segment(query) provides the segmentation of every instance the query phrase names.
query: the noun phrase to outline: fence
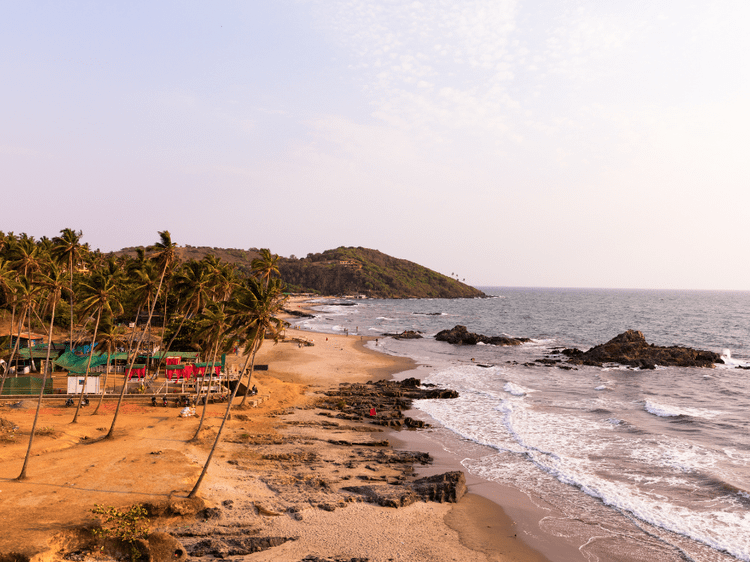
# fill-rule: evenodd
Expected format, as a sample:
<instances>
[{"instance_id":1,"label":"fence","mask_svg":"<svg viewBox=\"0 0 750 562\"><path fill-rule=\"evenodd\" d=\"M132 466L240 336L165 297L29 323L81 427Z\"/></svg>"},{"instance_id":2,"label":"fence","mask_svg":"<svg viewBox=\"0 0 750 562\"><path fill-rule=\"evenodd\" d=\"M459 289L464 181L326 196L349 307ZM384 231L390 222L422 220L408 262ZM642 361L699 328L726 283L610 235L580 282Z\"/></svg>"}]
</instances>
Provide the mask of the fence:
<instances>
[{"instance_id":1,"label":"fence","mask_svg":"<svg viewBox=\"0 0 750 562\"><path fill-rule=\"evenodd\" d=\"M2 394L5 395L38 395L40 391L42 383L42 378L30 376L25 376L21 377L8 377L6 379ZM53 380L48 376L45 386L44 394L53 394Z\"/></svg>"}]
</instances>

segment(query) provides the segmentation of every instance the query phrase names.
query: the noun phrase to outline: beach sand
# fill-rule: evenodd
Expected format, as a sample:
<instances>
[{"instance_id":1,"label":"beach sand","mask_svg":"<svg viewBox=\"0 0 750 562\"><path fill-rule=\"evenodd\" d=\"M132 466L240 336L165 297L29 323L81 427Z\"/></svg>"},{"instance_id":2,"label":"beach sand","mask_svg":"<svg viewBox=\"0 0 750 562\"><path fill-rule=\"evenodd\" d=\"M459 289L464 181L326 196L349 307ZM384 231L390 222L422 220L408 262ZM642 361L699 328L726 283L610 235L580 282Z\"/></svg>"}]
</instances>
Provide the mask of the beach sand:
<instances>
[{"instance_id":1,"label":"beach sand","mask_svg":"<svg viewBox=\"0 0 750 562\"><path fill-rule=\"evenodd\" d=\"M514 521L494 502L471 492L457 503L418 502L396 509L354 500L340 491L345 482L387 482L401 474L397 465L375 462L373 447L342 446L340 442L359 443L369 440L396 439L398 434L360 423L340 421L322 416L314 403L320 392L346 382L362 382L385 378L415 366L409 359L392 357L367 349L359 336L326 335L289 329L285 343L263 345L255 363L269 367L253 376L263 401L255 407L235 409L199 494L208 508L197 517L168 512L151 522L155 530L169 531L194 552L207 551L205 556L238 557L231 549L248 537L276 537L273 547L241 556L250 561L345 560L477 561L548 560L521 541ZM197 419L179 417L179 408L151 407L147 401L126 404L119 418L116 440L99 440L109 427L115 403L108 400L99 415L92 417L93 404L72 425L73 408L65 408L61 399L46 399L38 426L46 433L36 438L26 481L13 481L20 470L35 409L33 399L16 406L0 402L0 418L17 427L16 438L0 442L0 556L14 552L40 560L62 560L64 555L86 544L91 535L78 529L95 521L89 512L95 504L127 506L137 503L164 504L185 497L196 480L224 413L225 403L208 406L206 429L197 443L188 442L197 426ZM103 554L87 554L84 559L107 559ZM302 340L312 340L313 346L301 345Z\"/></svg>"}]
</instances>

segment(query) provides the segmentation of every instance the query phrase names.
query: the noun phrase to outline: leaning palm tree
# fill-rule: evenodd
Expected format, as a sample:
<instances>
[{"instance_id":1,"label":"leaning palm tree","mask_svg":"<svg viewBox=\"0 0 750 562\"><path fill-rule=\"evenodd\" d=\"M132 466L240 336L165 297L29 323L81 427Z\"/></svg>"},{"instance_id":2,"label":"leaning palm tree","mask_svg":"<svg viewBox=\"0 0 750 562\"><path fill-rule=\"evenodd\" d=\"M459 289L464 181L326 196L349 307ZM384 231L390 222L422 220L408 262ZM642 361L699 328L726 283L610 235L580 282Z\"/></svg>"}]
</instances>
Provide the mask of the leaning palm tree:
<instances>
[{"instance_id":1,"label":"leaning palm tree","mask_svg":"<svg viewBox=\"0 0 750 562\"><path fill-rule=\"evenodd\" d=\"M250 391L250 383L254 368L256 355L267 335L277 342L284 328L283 321L277 317L287 299L283 292L285 284L278 278L271 279L264 285L254 278L248 278L245 283L238 291L237 297L230 303L230 314L232 326L239 337L249 343L245 348L246 359L240 379L243 373L247 373L248 377L244 395L240 406L244 406Z\"/></svg>"},{"instance_id":2,"label":"leaning palm tree","mask_svg":"<svg viewBox=\"0 0 750 562\"><path fill-rule=\"evenodd\" d=\"M152 261L145 261L140 267L128 269L130 278L129 299L136 309L134 324L137 326L142 309L151 310L151 303L155 301L159 284L159 274ZM133 339L135 335L134 330L128 343L128 350L132 350Z\"/></svg>"},{"instance_id":3,"label":"leaning palm tree","mask_svg":"<svg viewBox=\"0 0 750 562\"><path fill-rule=\"evenodd\" d=\"M101 350L107 352L107 358L104 381L101 388L101 393L99 401L92 415L97 415L102 404L110 371L110 366L112 353L115 352L118 346L126 341L126 336L125 329L116 325L111 322L107 322L100 329L97 341L101 346Z\"/></svg>"},{"instance_id":4,"label":"leaning palm tree","mask_svg":"<svg viewBox=\"0 0 750 562\"><path fill-rule=\"evenodd\" d=\"M178 297L179 305L178 309L181 314L180 322L160 358L156 368L156 374L158 375L161 365L188 318L202 311L210 300L212 295L212 282L211 271L201 262L191 260L185 264L175 276L173 286Z\"/></svg>"},{"instance_id":5,"label":"leaning palm tree","mask_svg":"<svg viewBox=\"0 0 750 562\"><path fill-rule=\"evenodd\" d=\"M200 383L196 383L196 404L200 402L201 393L204 386L206 372L210 373L209 382L204 400L204 405L199 424L191 441L196 441L203 425L208 404L211 398L211 377L219 350L227 351L232 340L227 338L227 331L229 327L223 305L212 303L203 313L203 317L198 321L194 335L196 343L200 342L205 350L213 350L212 360L205 371Z\"/></svg>"},{"instance_id":6,"label":"leaning palm tree","mask_svg":"<svg viewBox=\"0 0 750 562\"><path fill-rule=\"evenodd\" d=\"M160 240L146 249L152 253L152 258L161 269L162 271L159 289L165 288L164 295L164 304L163 331L166 327L168 297L171 280L171 269L177 258L177 245L172 242L170 233L167 230L159 232Z\"/></svg>"},{"instance_id":7,"label":"leaning palm tree","mask_svg":"<svg viewBox=\"0 0 750 562\"><path fill-rule=\"evenodd\" d=\"M8 260L0 257L0 300L4 307L10 306L11 310L11 332L15 322L15 304L14 293L17 281L18 275L17 271L13 268Z\"/></svg>"},{"instance_id":8,"label":"leaning palm tree","mask_svg":"<svg viewBox=\"0 0 750 562\"><path fill-rule=\"evenodd\" d=\"M113 277L97 272L89 279L80 284L82 300L82 316L87 317L96 313L96 319L84 379L83 387L72 423L77 423L78 415L82 404L89 375L91 362L96 344L97 333L103 314L115 316L123 311L119 298L119 288Z\"/></svg>"},{"instance_id":9,"label":"leaning palm tree","mask_svg":"<svg viewBox=\"0 0 750 562\"><path fill-rule=\"evenodd\" d=\"M4 375L0 384L0 396L2 392L10 368L15 355L19 349L22 330L27 317L30 318L36 305L36 300L40 287L31 283L27 277L20 276L14 290L13 298L19 313L20 318L15 344L11 352Z\"/></svg>"},{"instance_id":10,"label":"leaning palm tree","mask_svg":"<svg viewBox=\"0 0 750 562\"><path fill-rule=\"evenodd\" d=\"M236 299L230 303L232 319L230 333L240 339L244 339L249 335L250 345L250 351L243 370L247 371L248 362L251 356L254 363L255 355L262 344L266 333L270 331L277 339L283 327L283 321L275 316L280 310L285 298L283 294L283 284L277 279L272 279L265 287L255 279L249 277L244 286L240 288ZM188 497L195 497L209 466L220 439L242 379L242 373L240 373L240 379L229 397L226 410L213 445L198 479ZM249 388L251 373L249 373L247 384Z\"/></svg>"},{"instance_id":11,"label":"leaning palm tree","mask_svg":"<svg viewBox=\"0 0 750 562\"><path fill-rule=\"evenodd\" d=\"M165 274L176 258L176 244L172 243L171 236L168 231L159 231L160 241L149 247L149 250L156 252L155 258L162 269L159 283L154 300L150 303L148 320L129 363L129 364L115 411L112 423L108 432L105 438L111 440L114 436L114 431L130 375L147 330L150 326L153 315L155 305L159 295Z\"/></svg>"},{"instance_id":12,"label":"leaning palm tree","mask_svg":"<svg viewBox=\"0 0 750 562\"><path fill-rule=\"evenodd\" d=\"M68 261L69 291L70 317L70 344L72 352L73 340L74 315L73 306L74 301L73 282L73 271L74 263L77 264L83 253L83 247L81 240L83 233L69 228L66 228L60 231L60 236L53 238L54 245L51 252L52 256L61 261Z\"/></svg>"},{"instance_id":13,"label":"leaning palm tree","mask_svg":"<svg viewBox=\"0 0 750 562\"><path fill-rule=\"evenodd\" d=\"M62 297L66 279L59 267L53 262L47 263L47 271L41 276L40 285L46 289L45 304L46 308L51 311L51 317L49 326L47 350L44 372L35 415L32 426L27 450L22 468L20 473L16 480L20 481L26 478L26 471L32 447L39 415L41 407L49 369L50 355L56 308Z\"/></svg>"}]
</instances>

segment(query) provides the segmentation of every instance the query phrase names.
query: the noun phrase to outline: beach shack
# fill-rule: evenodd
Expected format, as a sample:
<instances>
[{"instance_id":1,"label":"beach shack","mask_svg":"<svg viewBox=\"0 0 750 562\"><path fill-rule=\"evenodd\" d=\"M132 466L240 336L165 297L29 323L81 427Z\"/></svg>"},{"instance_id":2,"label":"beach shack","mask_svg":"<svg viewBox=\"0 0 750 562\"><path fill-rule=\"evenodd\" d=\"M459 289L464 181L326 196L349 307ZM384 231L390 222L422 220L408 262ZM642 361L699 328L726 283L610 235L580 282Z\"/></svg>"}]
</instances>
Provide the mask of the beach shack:
<instances>
[{"instance_id":1,"label":"beach shack","mask_svg":"<svg viewBox=\"0 0 750 562\"><path fill-rule=\"evenodd\" d=\"M68 375L67 382L67 394L79 394L82 392L86 394L100 394L100 376L89 376L84 390L84 384L85 376L83 375L72 373Z\"/></svg>"},{"instance_id":2,"label":"beach shack","mask_svg":"<svg viewBox=\"0 0 750 562\"><path fill-rule=\"evenodd\" d=\"M17 353L14 355L13 364L9 366L9 372L16 374L34 372L38 371L36 366L38 358L44 359L46 353L43 355L36 352L44 340L44 335L29 332L13 333L6 332L1 337L8 337L8 351L10 352L18 344Z\"/></svg>"}]
</instances>

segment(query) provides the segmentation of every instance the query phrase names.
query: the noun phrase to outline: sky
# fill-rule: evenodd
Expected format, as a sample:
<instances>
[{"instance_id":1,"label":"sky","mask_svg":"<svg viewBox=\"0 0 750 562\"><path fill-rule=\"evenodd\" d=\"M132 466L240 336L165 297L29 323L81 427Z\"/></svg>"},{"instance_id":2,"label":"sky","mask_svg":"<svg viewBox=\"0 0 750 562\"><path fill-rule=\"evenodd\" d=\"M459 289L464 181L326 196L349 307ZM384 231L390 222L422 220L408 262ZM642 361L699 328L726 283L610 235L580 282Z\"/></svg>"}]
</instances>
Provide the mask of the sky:
<instances>
[{"instance_id":1,"label":"sky","mask_svg":"<svg viewBox=\"0 0 750 562\"><path fill-rule=\"evenodd\" d=\"M748 257L750 193L750 3L743 1L534 0L399 1L322 0L168 1L0 1L0 179L3 197L0 230L52 238L64 227L83 231L83 241L104 251L157 242L159 231L168 230L178 245L268 249L283 256L302 256L341 246L369 247L481 286L519 286L750 290L750 261Z\"/></svg>"}]
</instances>

